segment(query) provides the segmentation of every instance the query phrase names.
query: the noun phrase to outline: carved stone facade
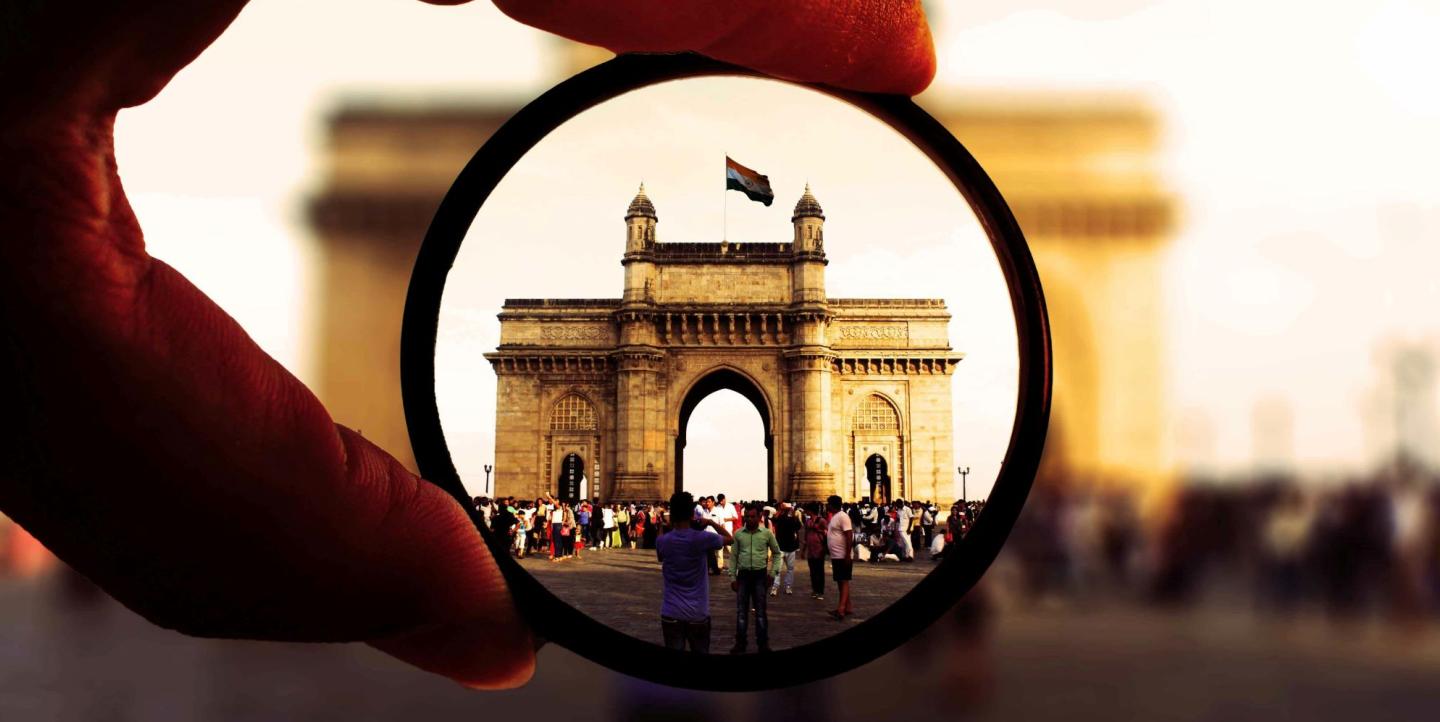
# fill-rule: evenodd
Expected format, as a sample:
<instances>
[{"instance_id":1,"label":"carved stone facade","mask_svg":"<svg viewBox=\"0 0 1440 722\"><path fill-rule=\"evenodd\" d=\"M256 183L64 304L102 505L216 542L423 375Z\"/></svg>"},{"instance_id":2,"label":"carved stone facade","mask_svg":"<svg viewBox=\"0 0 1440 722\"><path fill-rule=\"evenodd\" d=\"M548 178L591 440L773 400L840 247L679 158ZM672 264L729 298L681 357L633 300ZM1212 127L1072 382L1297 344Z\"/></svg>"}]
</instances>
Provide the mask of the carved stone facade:
<instances>
[{"instance_id":1,"label":"carved stone facade","mask_svg":"<svg viewBox=\"0 0 1440 722\"><path fill-rule=\"evenodd\" d=\"M940 299L827 299L824 284L823 211L807 187L792 217L791 243L658 243L658 215L642 188L627 211L623 294L619 299L508 299L501 311L500 347L486 355L497 375L495 494L528 497L575 494L574 469L584 469L586 494L608 500L661 500L683 485L683 460L689 416L701 399L720 389L732 389L751 401L761 416L768 459L768 489L773 497L807 502L830 496L953 499L951 380L962 355L951 350L948 339L949 311Z\"/></svg>"}]
</instances>

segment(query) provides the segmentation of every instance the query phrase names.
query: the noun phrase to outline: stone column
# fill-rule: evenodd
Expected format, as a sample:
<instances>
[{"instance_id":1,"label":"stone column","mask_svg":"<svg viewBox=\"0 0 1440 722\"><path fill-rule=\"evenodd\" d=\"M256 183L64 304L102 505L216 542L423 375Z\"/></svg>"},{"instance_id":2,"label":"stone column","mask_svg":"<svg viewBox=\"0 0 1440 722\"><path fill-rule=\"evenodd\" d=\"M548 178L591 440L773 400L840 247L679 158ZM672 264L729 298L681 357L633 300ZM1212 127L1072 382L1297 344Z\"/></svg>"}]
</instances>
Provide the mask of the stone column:
<instances>
[{"instance_id":1,"label":"stone column","mask_svg":"<svg viewBox=\"0 0 1440 722\"><path fill-rule=\"evenodd\" d=\"M797 313L791 318L796 345L785 352L790 394L790 458L791 466L786 493L790 499L802 502L823 499L836 492L836 460L832 437L832 366L835 356L826 343L825 329L829 315L820 311Z\"/></svg>"},{"instance_id":2,"label":"stone column","mask_svg":"<svg viewBox=\"0 0 1440 722\"><path fill-rule=\"evenodd\" d=\"M667 468L664 459L664 428L661 418L665 409L660 384L665 357L663 351L653 344L654 327L648 314L634 311L623 311L617 315L621 332L621 347L615 352L616 378L616 423L614 497L619 500L653 500L669 497L659 483Z\"/></svg>"}]
</instances>

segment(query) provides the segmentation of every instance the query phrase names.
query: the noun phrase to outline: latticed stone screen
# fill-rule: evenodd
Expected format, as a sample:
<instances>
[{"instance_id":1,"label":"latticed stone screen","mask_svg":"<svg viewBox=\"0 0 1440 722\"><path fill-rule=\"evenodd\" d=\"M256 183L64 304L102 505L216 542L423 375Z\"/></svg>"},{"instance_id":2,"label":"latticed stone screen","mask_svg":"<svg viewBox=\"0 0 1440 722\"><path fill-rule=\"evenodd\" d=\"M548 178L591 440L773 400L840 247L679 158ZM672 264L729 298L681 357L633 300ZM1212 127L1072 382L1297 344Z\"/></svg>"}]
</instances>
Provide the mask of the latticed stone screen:
<instances>
[{"instance_id":1,"label":"latticed stone screen","mask_svg":"<svg viewBox=\"0 0 1440 722\"><path fill-rule=\"evenodd\" d=\"M550 424L550 431L571 431L578 430L591 431L597 428L596 416L593 406L583 398L575 394L570 394L560 400L556 405L552 414Z\"/></svg>"},{"instance_id":2,"label":"latticed stone screen","mask_svg":"<svg viewBox=\"0 0 1440 722\"><path fill-rule=\"evenodd\" d=\"M899 421L897 413L891 404L881 396L872 394L862 401L853 418L853 429L859 431L899 431Z\"/></svg>"}]
</instances>

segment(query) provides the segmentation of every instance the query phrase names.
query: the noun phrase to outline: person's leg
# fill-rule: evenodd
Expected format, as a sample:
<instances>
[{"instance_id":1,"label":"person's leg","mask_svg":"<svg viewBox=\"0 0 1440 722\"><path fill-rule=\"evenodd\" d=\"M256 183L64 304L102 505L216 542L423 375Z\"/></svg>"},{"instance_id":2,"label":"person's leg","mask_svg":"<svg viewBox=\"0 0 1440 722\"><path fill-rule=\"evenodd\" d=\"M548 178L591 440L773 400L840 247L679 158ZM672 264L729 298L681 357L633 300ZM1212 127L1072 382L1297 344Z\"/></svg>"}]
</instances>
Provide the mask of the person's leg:
<instances>
[{"instance_id":1,"label":"person's leg","mask_svg":"<svg viewBox=\"0 0 1440 722\"><path fill-rule=\"evenodd\" d=\"M850 581L837 582L839 589L839 598L838 611L842 616L852 613L850 602Z\"/></svg>"},{"instance_id":2,"label":"person's leg","mask_svg":"<svg viewBox=\"0 0 1440 722\"><path fill-rule=\"evenodd\" d=\"M769 651L767 604L764 571L757 571L752 573L750 581L751 592L750 596L753 601L755 618L757 649L762 652Z\"/></svg>"},{"instance_id":3,"label":"person's leg","mask_svg":"<svg viewBox=\"0 0 1440 722\"><path fill-rule=\"evenodd\" d=\"M663 643L666 648L681 651L683 651L685 639L683 634L684 628L684 622L668 618L661 616L661 622Z\"/></svg>"},{"instance_id":4,"label":"person's leg","mask_svg":"<svg viewBox=\"0 0 1440 722\"><path fill-rule=\"evenodd\" d=\"M782 583L782 579L788 563L790 572L790 582L793 583L793 569L795 552L782 552L776 561L775 575L770 590L771 597L777 595ZM789 589L790 584L786 583L786 588Z\"/></svg>"},{"instance_id":5,"label":"person's leg","mask_svg":"<svg viewBox=\"0 0 1440 722\"><path fill-rule=\"evenodd\" d=\"M702 621L689 623L687 635L689 647L692 652L703 654L708 654L710 649L711 621L708 617Z\"/></svg>"},{"instance_id":6,"label":"person's leg","mask_svg":"<svg viewBox=\"0 0 1440 722\"><path fill-rule=\"evenodd\" d=\"M737 577L739 584L736 592L736 612L737 616L735 641L732 653L744 652L748 642L748 629L749 607L748 592L743 573Z\"/></svg>"},{"instance_id":7,"label":"person's leg","mask_svg":"<svg viewBox=\"0 0 1440 722\"><path fill-rule=\"evenodd\" d=\"M808 559L807 562L809 567L812 590L812 595L818 598L823 598L825 586L824 577L824 558L820 559Z\"/></svg>"}]
</instances>

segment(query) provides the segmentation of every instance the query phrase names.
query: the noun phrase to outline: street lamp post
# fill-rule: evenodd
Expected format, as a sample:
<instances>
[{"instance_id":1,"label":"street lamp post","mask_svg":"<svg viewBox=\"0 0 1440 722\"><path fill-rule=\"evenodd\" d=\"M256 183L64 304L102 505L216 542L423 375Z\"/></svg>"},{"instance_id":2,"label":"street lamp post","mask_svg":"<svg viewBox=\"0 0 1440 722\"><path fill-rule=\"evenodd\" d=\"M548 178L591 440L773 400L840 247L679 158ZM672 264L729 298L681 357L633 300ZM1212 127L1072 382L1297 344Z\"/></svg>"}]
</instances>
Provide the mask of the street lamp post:
<instances>
[{"instance_id":1,"label":"street lamp post","mask_svg":"<svg viewBox=\"0 0 1440 722\"><path fill-rule=\"evenodd\" d=\"M963 467L957 467L957 471L962 477L962 502L968 502L967 484L966 484L968 475L970 468L967 466Z\"/></svg>"},{"instance_id":2,"label":"street lamp post","mask_svg":"<svg viewBox=\"0 0 1440 722\"><path fill-rule=\"evenodd\" d=\"M493 466L489 464L484 465L484 470L486 474L485 487L485 495L488 497L490 493L490 475L493 470Z\"/></svg>"}]
</instances>

